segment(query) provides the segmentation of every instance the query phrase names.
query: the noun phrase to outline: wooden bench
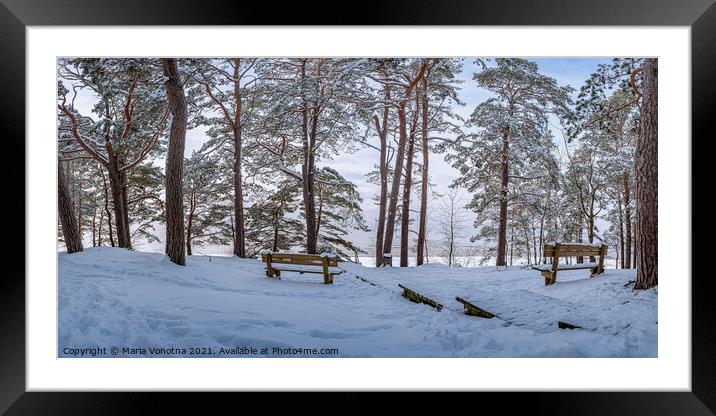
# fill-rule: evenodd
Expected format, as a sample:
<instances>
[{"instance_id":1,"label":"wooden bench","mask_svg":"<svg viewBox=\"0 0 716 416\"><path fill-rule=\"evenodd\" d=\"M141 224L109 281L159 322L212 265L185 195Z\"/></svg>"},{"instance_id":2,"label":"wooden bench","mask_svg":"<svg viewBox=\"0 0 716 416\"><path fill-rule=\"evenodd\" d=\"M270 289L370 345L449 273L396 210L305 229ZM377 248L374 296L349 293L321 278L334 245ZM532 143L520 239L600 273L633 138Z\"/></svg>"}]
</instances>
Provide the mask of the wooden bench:
<instances>
[{"instance_id":1,"label":"wooden bench","mask_svg":"<svg viewBox=\"0 0 716 416\"><path fill-rule=\"evenodd\" d=\"M544 249L544 258L552 258L552 263L535 266L533 268L540 271L545 281L545 285L550 285L556 283L557 270L566 270L591 269L592 277L601 274L604 270L604 259L607 254L607 245L603 244L599 245L586 243L564 243L555 242L545 244ZM587 256L594 257L599 256L598 263L578 263L570 265L564 264L559 264L559 257L585 257Z\"/></svg>"},{"instance_id":2,"label":"wooden bench","mask_svg":"<svg viewBox=\"0 0 716 416\"><path fill-rule=\"evenodd\" d=\"M305 273L322 274L324 277L324 284L333 284L333 276L344 272L338 266L338 259L337 255L330 253L325 253L317 255L290 253L282 253L267 251L261 252L262 260L266 267L266 273L267 277L280 277L281 271L296 272L301 274Z\"/></svg>"}]
</instances>

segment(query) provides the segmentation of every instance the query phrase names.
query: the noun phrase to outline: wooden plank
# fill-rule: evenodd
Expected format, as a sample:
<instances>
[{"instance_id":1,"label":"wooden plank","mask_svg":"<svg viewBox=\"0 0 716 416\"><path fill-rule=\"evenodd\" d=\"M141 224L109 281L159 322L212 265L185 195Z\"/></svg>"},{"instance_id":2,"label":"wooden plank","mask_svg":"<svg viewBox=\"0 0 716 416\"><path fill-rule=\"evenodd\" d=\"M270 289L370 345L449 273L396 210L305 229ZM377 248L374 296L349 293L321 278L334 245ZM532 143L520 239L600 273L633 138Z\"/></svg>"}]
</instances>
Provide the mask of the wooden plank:
<instances>
[{"instance_id":1,"label":"wooden plank","mask_svg":"<svg viewBox=\"0 0 716 416\"><path fill-rule=\"evenodd\" d=\"M323 266L323 258L327 259L329 267L338 267L338 257L322 257L319 255L314 255L294 253L271 253L273 263L287 264L310 265ZM262 256L266 256L263 253Z\"/></svg>"},{"instance_id":2,"label":"wooden plank","mask_svg":"<svg viewBox=\"0 0 716 416\"><path fill-rule=\"evenodd\" d=\"M302 274L305 273L310 273L319 274L323 273L323 269L321 265L310 265L288 264L277 264L273 263L272 266L272 270L276 271L277 270L298 273ZM329 273L335 275L340 274L345 271L337 267L329 267Z\"/></svg>"},{"instance_id":3,"label":"wooden plank","mask_svg":"<svg viewBox=\"0 0 716 416\"><path fill-rule=\"evenodd\" d=\"M364 278L360 276L356 275L355 276L356 278L360 280L373 286L378 286L375 283L371 282Z\"/></svg>"},{"instance_id":4,"label":"wooden plank","mask_svg":"<svg viewBox=\"0 0 716 416\"><path fill-rule=\"evenodd\" d=\"M564 257L595 256L600 256L600 250L578 251L566 251L561 249L557 252L559 257ZM543 257L553 257L556 251L553 250L546 250Z\"/></svg>"},{"instance_id":5,"label":"wooden plank","mask_svg":"<svg viewBox=\"0 0 716 416\"><path fill-rule=\"evenodd\" d=\"M426 304L435 308L439 311L443 308L443 305L425 296L418 293L413 290L406 287L401 284L397 285L404 290L402 296L416 303L422 303Z\"/></svg>"},{"instance_id":6,"label":"wooden plank","mask_svg":"<svg viewBox=\"0 0 716 416\"><path fill-rule=\"evenodd\" d=\"M562 321L558 321L558 327L561 329L580 329L583 327L572 324L567 323Z\"/></svg>"},{"instance_id":7,"label":"wooden plank","mask_svg":"<svg viewBox=\"0 0 716 416\"><path fill-rule=\"evenodd\" d=\"M568 264L558 263L558 271L570 270L591 269L599 267L599 263L577 263L569 265ZM553 264L543 264L541 265L532 266L533 269L543 271L551 271L553 267Z\"/></svg>"},{"instance_id":8,"label":"wooden plank","mask_svg":"<svg viewBox=\"0 0 716 416\"><path fill-rule=\"evenodd\" d=\"M599 251L601 244L574 243L557 243L561 250L572 251L584 251L586 250ZM544 247L545 250L554 248L555 244L547 243Z\"/></svg>"},{"instance_id":9,"label":"wooden plank","mask_svg":"<svg viewBox=\"0 0 716 416\"><path fill-rule=\"evenodd\" d=\"M478 307L472 303L457 296L454 298L459 302L463 304L465 314L469 315L474 316L490 319L496 316L496 315L488 311Z\"/></svg>"}]
</instances>

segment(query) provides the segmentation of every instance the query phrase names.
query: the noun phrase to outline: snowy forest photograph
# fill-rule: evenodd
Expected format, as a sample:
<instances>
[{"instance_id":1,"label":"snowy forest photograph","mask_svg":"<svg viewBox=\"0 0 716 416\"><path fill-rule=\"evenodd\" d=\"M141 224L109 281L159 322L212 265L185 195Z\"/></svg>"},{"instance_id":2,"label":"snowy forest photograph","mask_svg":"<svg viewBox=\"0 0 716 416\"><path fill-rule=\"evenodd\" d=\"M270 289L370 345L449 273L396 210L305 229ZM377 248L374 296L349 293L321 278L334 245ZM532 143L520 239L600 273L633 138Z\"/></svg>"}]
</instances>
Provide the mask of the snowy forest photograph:
<instances>
[{"instance_id":1,"label":"snowy forest photograph","mask_svg":"<svg viewBox=\"0 0 716 416\"><path fill-rule=\"evenodd\" d=\"M644 57L183 57L57 58L57 165L58 357L288 358L293 357L658 357L657 161L658 59Z\"/></svg>"}]
</instances>

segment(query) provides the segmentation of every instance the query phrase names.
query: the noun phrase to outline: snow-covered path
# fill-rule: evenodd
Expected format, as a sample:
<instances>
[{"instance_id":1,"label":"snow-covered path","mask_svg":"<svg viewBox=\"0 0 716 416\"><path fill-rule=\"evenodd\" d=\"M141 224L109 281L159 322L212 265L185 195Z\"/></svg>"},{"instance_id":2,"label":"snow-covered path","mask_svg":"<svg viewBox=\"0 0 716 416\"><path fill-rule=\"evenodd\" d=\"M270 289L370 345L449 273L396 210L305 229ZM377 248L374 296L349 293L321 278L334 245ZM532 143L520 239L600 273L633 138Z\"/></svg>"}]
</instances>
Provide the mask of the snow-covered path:
<instances>
[{"instance_id":1,"label":"snow-covered path","mask_svg":"<svg viewBox=\"0 0 716 416\"><path fill-rule=\"evenodd\" d=\"M260 261L225 257L190 256L186 267L176 266L161 254L135 252L114 248L90 248L81 253L59 253L59 356L71 356L66 348L119 347L119 356L138 356L137 350L123 355L121 348L211 348L214 357L238 356L217 353L222 348L249 347L264 348L338 349L321 356L332 357L515 357L519 356L582 357L608 357L657 356L656 291L634 292L623 285L634 278L634 271L607 270L606 275L595 279L583 279L589 272L560 273L556 286L544 287L538 272L518 268L496 271L494 267L472 268L450 268L434 265L403 269L377 270L353 264L341 264L348 272L336 276L334 285L322 285L322 276L285 273L281 280L266 278ZM569 302L593 310L604 307L604 320L618 312L619 318L633 323L617 335L601 330L560 330L556 328L511 325L500 319L483 319L464 315L454 296L477 289L507 295L519 290ZM446 308L439 312L427 306L413 303L400 296L399 282L408 282L433 290L445 299ZM146 356L193 356L188 353L152 354ZM251 356L294 356L282 352ZM356 274L374 282L375 287L357 278Z\"/></svg>"}]
</instances>

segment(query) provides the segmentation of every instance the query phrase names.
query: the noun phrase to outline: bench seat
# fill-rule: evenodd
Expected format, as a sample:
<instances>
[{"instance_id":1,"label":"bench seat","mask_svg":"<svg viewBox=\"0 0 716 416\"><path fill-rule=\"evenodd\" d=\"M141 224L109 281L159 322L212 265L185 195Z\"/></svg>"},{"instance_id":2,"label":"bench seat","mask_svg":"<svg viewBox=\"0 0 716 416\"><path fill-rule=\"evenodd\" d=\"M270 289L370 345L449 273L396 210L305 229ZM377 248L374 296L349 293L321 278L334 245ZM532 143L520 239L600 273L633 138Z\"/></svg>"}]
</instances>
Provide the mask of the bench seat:
<instances>
[{"instance_id":1,"label":"bench seat","mask_svg":"<svg viewBox=\"0 0 716 416\"><path fill-rule=\"evenodd\" d=\"M563 264L558 264L558 270L571 270L586 269L590 269L598 267L600 265L597 263L576 263L571 265ZM553 266L552 264L542 264L540 265L533 266L534 269L542 271L551 271Z\"/></svg>"},{"instance_id":2,"label":"bench seat","mask_svg":"<svg viewBox=\"0 0 716 416\"><path fill-rule=\"evenodd\" d=\"M288 264L280 264L274 263L271 267L275 270L303 273L315 273L320 274L324 272L321 266L302 265ZM337 267L328 267L329 274L339 274L345 271Z\"/></svg>"}]
</instances>

